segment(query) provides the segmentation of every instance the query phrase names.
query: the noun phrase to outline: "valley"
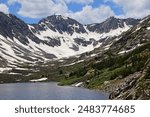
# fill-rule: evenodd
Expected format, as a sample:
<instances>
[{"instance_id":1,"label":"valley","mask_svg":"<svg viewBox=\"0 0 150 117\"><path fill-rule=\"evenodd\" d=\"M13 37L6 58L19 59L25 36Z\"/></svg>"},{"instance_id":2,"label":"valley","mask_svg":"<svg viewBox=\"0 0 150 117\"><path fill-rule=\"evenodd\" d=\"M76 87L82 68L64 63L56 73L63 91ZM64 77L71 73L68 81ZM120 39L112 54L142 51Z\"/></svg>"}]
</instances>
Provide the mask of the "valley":
<instances>
[{"instance_id":1,"label":"valley","mask_svg":"<svg viewBox=\"0 0 150 117\"><path fill-rule=\"evenodd\" d=\"M83 87L103 91L110 94L109 99L130 99L134 100L141 99L150 99L150 27L150 15L141 20L133 19L120 19L112 17L109 18L105 21L99 24L83 25L72 19L61 16L50 16L40 21L39 24L28 25L18 19L10 21L15 16L6 16L1 13L0 19L7 18L8 21L13 23L12 24L10 32L5 31L2 29L2 25L0 22L0 35L1 33L0 42L0 83L12 83L35 82L48 82L52 81L59 82L58 85L64 86L65 85L69 85ZM20 25L24 27L24 29L19 29Z\"/></svg>"}]
</instances>

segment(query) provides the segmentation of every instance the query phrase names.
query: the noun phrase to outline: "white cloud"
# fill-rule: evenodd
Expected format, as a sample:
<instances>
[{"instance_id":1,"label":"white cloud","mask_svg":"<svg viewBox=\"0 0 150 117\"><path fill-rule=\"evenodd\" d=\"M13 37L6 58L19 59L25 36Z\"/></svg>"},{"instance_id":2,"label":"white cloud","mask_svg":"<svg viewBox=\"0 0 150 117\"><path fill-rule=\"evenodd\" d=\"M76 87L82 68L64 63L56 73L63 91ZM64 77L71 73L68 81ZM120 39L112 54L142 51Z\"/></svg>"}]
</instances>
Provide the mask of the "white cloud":
<instances>
[{"instance_id":1,"label":"white cloud","mask_svg":"<svg viewBox=\"0 0 150 117\"><path fill-rule=\"evenodd\" d=\"M8 14L9 14L9 7L8 9L7 5L1 3L0 6L0 12L2 12Z\"/></svg>"},{"instance_id":2,"label":"white cloud","mask_svg":"<svg viewBox=\"0 0 150 117\"><path fill-rule=\"evenodd\" d=\"M85 24L90 23L98 23L102 21L111 16L115 15L115 14L111 9L109 6L106 6L104 5L97 8L92 8L94 7L87 5L89 6L85 6L82 10L83 11L79 11L74 13L69 14L69 16L70 16L75 19L76 19L81 22Z\"/></svg>"},{"instance_id":3,"label":"white cloud","mask_svg":"<svg viewBox=\"0 0 150 117\"><path fill-rule=\"evenodd\" d=\"M19 0L8 0L8 4L10 5L13 4Z\"/></svg>"},{"instance_id":4,"label":"white cloud","mask_svg":"<svg viewBox=\"0 0 150 117\"><path fill-rule=\"evenodd\" d=\"M110 16L114 15L115 14L109 6L107 6L103 5L96 8L93 8L93 7L89 5L85 5L82 9L81 11L74 12L70 10L69 9L67 5L72 2L82 4L88 4L93 2L93 0L52 0L54 1L50 0L9 0L8 3L10 5L15 3L16 2L20 4L21 6L21 7L18 12L18 14L25 17L34 18L41 18L55 14L58 14L70 17L75 19L80 22L85 24L90 23L98 23L102 21Z\"/></svg>"},{"instance_id":5,"label":"white cloud","mask_svg":"<svg viewBox=\"0 0 150 117\"><path fill-rule=\"evenodd\" d=\"M150 1L148 0L133 0L135 1L127 0L108 0L111 1L120 6L121 7L122 7L124 14L125 17L131 17L138 18L142 18L150 14Z\"/></svg>"},{"instance_id":6,"label":"white cloud","mask_svg":"<svg viewBox=\"0 0 150 117\"><path fill-rule=\"evenodd\" d=\"M94 0L63 0L67 3L72 3L85 4L89 4L94 2Z\"/></svg>"},{"instance_id":7,"label":"white cloud","mask_svg":"<svg viewBox=\"0 0 150 117\"><path fill-rule=\"evenodd\" d=\"M70 17L75 19L82 23L86 24L87 23L95 23L100 22L109 17L115 15L114 11L111 8L111 6L102 5L96 8L91 6L91 5L89 4L94 2L94 0L8 0L8 4L11 5L12 5L17 2L18 3L22 6L21 7L18 12L18 14L25 17L34 18L41 18L52 15L57 14L58 14ZM125 17L142 18L150 14L150 4L149 0L133 0L135 1L127 0L104 0L104 2L112 2L121 7L123 11L123 14L121 14L118 16L116 17ZM82 9L82 10L74 12L70 10L68 6L71 3L75 3L84 5ZM2 11L8 13L8 8L6 5L2 4L0 6L1 7L0 10L4 10Z\"/></svg>"},{"instance_id":8,"label":"white cloud","mask_svg":"<svg viewBox=\"0 0 150 117\"><path fill-rule=\"evenodd\" d=\"M63 14L67 12L68 12L68 8L65 3L61 2L60 3L56 3L51 0L9 0L8 3L10 5L16 3L14 2L18 2L21 6L21 7L18 12L18 14L25 17L34 18L40 18L55 14Z\"/></svg>"}]
</instances>

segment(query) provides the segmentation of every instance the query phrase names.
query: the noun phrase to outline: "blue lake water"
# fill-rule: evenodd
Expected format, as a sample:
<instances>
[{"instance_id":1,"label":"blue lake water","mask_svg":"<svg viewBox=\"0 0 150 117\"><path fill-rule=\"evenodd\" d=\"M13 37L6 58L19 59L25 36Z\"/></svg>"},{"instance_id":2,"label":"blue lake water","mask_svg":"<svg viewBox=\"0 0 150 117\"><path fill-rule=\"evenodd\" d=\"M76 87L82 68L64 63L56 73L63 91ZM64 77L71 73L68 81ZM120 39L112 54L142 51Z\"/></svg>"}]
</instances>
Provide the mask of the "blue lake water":
<instances>
[{"instance_id":1,"label":"blue lake water","mask_svg":"<svg viewBox=\"0 0 150 117\"><path fill-rule=\"evenodd\" d=\"M91 90L83 88L67 86L58 86L57 83L51 82L47 83L23 83L5 84L0 84L0 100L103 100L108 99L108 95L104 93L99 91Z\"/></svg>"}]
</instances>

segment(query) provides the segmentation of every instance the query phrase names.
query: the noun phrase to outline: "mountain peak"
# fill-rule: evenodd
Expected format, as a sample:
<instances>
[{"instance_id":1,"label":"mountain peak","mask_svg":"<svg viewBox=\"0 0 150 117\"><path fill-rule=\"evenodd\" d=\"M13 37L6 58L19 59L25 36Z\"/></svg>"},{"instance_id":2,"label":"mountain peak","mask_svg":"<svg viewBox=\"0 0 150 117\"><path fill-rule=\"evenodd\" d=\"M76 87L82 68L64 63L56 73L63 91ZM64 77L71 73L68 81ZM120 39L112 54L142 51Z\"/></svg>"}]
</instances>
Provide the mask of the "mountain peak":
<instances>
[{"instance_id":1,"label":"mountain peak","mask_svg":"<svg viewBox=\"0 0 150 117\"><path fill-rule=\"evenodd\" d=\"M110 17L106 19L106 21L110 21L115 19L119 19L113 16L110 16Z\"/></svg>"},{"instance_id":2,"label":"mountain peak","mask_svg":"<svg viewBox=\"0 0 150 117\"><path fill-rule=\"evenodd\" d=\"M124 27L129 26L128 28L130 28L130 26L135 26L135 25L140 21L132 18L124 19L114 18L116 17L112 16L110 17L103 22L98 24L93 25L93 24L87 26L87 27L90 31L95 32L95 31L99 33L107 33L111 31L112 30L114 30L120 28L126 28Z\"/></svg>"},{"instance_id":3,"label":"mountain peak","mask_svg":"<svg viewBox=\"0 0 150 117\"><path fill-rule=\"evenodd\" d=\"M45 27L45 25L50 29L56 32L57 31L62 34L64 32L66 32L72 35L74 32L81 33L86 33L86 29L85 31L84 26L75 20L71 18L60 15L53 15L52 16L48 16L48 17L43 19L38 23L42 26L40 27Z\"/></svg>"},{"instance_id":4,"label":"mountain peak","mask_svg":"<svg viewBox=\"0 0 150 117\"><path fill-rule=\"evenodd\" d=\"M49 17L56 17L57 20L62 20L63 19L64 20L68 20L70 18L60 15L53 15Z\"/></svg>"},{"instance_id":5,"label":"mountain peak","mask_svg":"<svg viewBox=\"0 0 150 117\"><path fill-rule=\"evenodd\" d=\"M49 16L39 21L39 23L44 22L52 22L57 21L58 22L63 21L74 20L75 22L75 20L68 17L67 17L60 15L52 15L50 16Z\"/></svg>"},{"instance_id":6,"label":"mountain peak","mask_svg":"<svg viewBox=\"0 0 150 117\"><path fill-rule=\"evenodd\" d=\"M108 18L103 22L100 24L105 23L110 23L115 22L119 22L125 19L120 19L113 16L112 16Z\"/></svg>"}]
</instances>

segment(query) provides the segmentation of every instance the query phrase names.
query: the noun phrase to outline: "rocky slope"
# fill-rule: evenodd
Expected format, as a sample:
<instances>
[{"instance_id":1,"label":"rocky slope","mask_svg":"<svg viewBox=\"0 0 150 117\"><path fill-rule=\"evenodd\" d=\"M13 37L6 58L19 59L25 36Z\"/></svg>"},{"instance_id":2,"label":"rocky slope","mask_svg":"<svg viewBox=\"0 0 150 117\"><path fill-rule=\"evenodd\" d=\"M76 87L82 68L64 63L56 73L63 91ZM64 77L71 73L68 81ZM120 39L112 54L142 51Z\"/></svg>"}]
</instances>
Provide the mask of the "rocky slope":
<instances>
[{"instance_id":1,"label":"rocky slope","mask_svg":"<svg viewBox=\"0 0 150 117\"><path fill-rule=\"evenodd\" d=\"M139 58L132 57L134 58L131 58L135 60L135 61L142 56L143 58L143 60L137 64L144 64L140 66L142 68L136 72L124 78L125 82L121 82L125 84L120 87L119 85L112 93L111 92L110 99L150 99L150 60L150 47L149 49L150 43L149 45L150 41L150 16L145 17L140 23L129 31L126 36L122 37L123 42L119 41L114 44L117 47L111 47L114 49L118 48L119 45L124 42L123 46L121 46L119 52L120 54L125 53L136 50L137 52L136 54L138 54L135 56ZM134 55L135 54L131 55L134 56ZM139 49L137 50L135 49Z\"/></svg>"},{"instance_id":2,"label":"rocky slope","mask_svg":"<svg viewBox=\"0 0 150 117\"><path fill-rule=\"evenodd\" d=\"M90 52L89 55L91 55L96 52L99 53L92 57L88 56L86 56L91 58L85 61L80 63L85 65L81 65L78 69L70 72L67 78L62 80L60 84L63 85L70 84L74 84L81 83L82 81L82 86L93 89L96 89L103 90L110 93L110 99L150 99L150 69L150 35L150 16L148 16L138 23L140 24L138 24L122 34L115 38L113 42L108 49L103 50L102 46L98 49L95 49L94 52ZM73 64L72 67L74 66Z\"/></svg>"}]
</instances>

